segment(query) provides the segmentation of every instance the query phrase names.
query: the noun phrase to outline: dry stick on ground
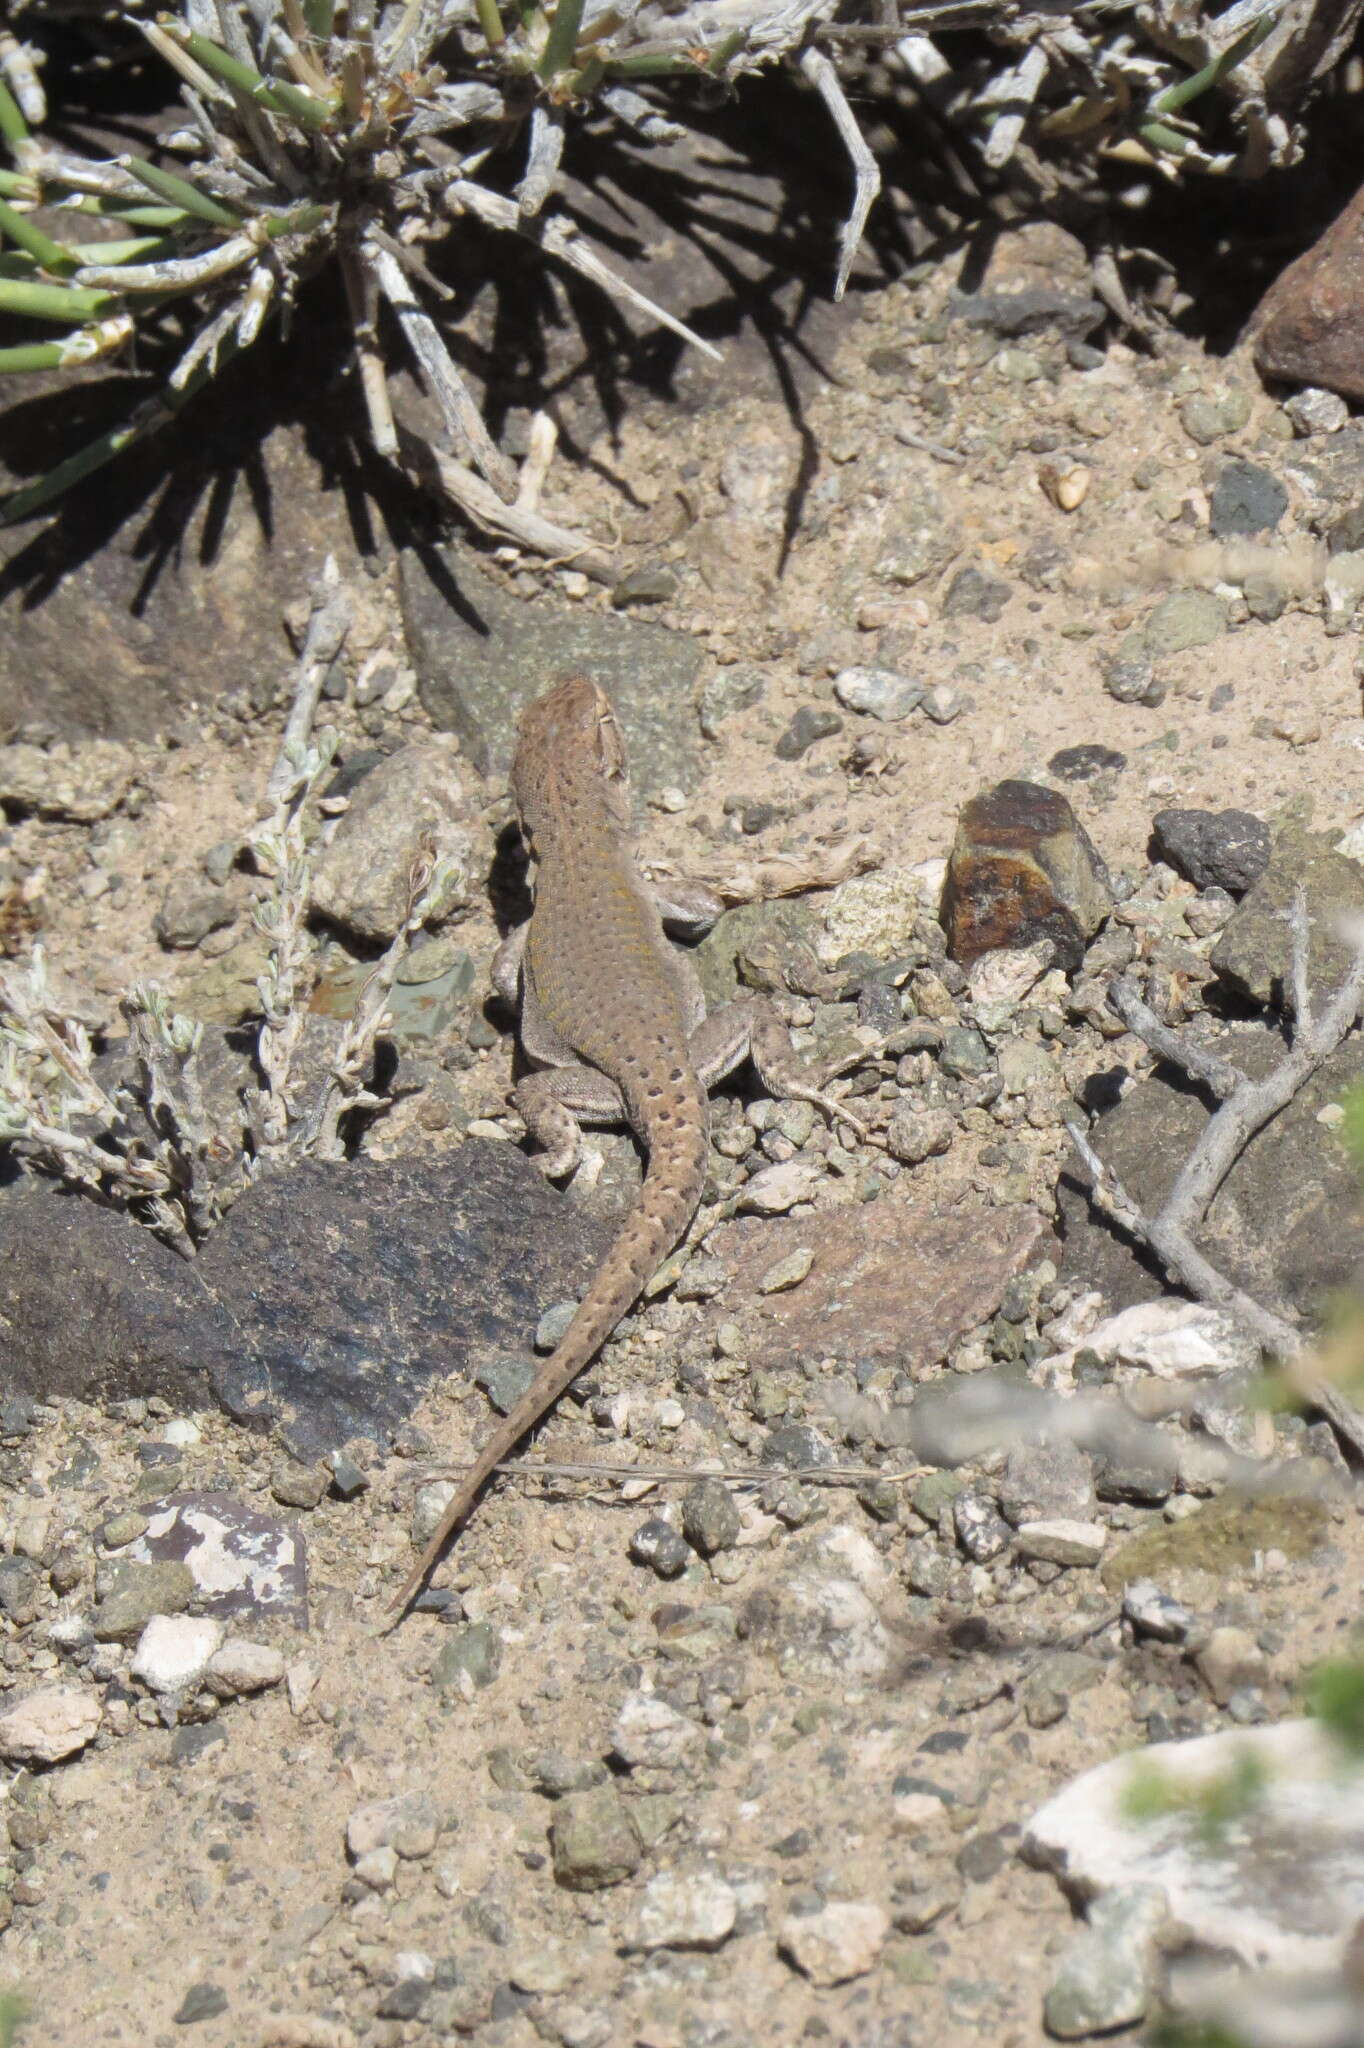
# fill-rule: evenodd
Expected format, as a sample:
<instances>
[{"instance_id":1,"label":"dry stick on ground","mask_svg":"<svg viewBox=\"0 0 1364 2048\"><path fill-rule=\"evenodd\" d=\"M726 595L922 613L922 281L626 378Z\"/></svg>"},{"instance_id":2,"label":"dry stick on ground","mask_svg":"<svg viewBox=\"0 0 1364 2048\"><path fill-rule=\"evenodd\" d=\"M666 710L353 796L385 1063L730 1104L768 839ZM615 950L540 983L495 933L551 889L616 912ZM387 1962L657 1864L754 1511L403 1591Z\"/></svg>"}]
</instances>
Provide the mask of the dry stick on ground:
<instances>
[{"instance_id":1,"label":"dry stick on ground","mask_svg":"<svg viewBox=\"0 0 1364 2048\"><path fill-rule=\"evenodd\" d=\"M1307 974L1309 923L1303 891L1297 890L1290 916L1292 960L1286 997L1293 1021L1292 1046L1270 1075L1257 1082L1162 1024L1128 982L1115 983L1109 998L1124 1023L1153 1050L1211 1089L1222 1099L1191 1150L1162 1206L1148 1217L1109 1166L1101 1160L1076 1122L1067 1123L1097 1202L1121 1227L1151 1248L1171 1276L1197 1298L1228 1310L1248 1327L1268 1350L1295 1367L1300 1391L1364 1457L1364 1414L1336 1387L1308 1368L1305 1338L1298 1327L1227 1280L1196 1247L1195 1237L1220 1186L1254 1135L1293 1099L1353 1028L1364 1000L1364 919L1349 920L1343 930L1354 955L1343 982L1318 1016L1310 999Z\"/></svg>"}]
</instances>

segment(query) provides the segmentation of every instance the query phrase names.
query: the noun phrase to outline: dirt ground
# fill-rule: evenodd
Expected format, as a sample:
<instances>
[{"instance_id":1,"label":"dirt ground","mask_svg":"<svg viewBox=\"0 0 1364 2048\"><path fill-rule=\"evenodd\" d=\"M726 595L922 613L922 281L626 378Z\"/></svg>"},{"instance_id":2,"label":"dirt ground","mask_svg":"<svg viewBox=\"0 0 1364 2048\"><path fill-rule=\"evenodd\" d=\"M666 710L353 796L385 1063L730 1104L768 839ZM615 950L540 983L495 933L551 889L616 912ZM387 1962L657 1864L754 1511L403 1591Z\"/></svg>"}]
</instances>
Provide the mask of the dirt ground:
<instances>
[{"instance_id":1,"label":"dirt ground","mask_svg":"<svg viewBox=\"0 0 1364 2048\"><path fill-rule=\"evenodd\" d=\"M311 1563L312 1627L234 1627L283 1651L288 1679L251 1697L167 1699L138 1688L117 1645L69 1653L46 1632L58 1612L90 1611L100 1528L139 1497L139 1443L160 1439L172 1418L63 1403L40 1412L0 1496L4 1550L42 1565L74 1548L81 1571L0 1644L7 1695L68 1681L106 1701L97 1737L22 1793L39 1817L10 1854L13 1919L0 1940L0 1979L25 1993L34 2044L312 2048L470 2040L488 2048L818 2043L1023 2048L1043 2039L1042 1998L1075 1918L1056 1882L1014 1855L1030 1814L1077 1773L1144 1739L1154 1700L1210 1729L1224 1724L1187 1662L1133 1646L1097 1573L950 1562L965 1604L915 1591L904 1561L933 1531L904 1484L890 1520L868 1512L855 1483L819 1490L817 1518L794 1528L741 1487L742 1536L668 1585L630 1554L631 1538L679 1489L506 1485L489 1494L437 1578L462 1596L448 1618L421 1612L380 1636L380 1610L412 1558L413 1459L375 1450L363 1493L300 1511L271 1502L278 1452L209 1412L193 1415L180 1484L229 1491L302 1524ZM1325 509L1340 501L1344 436L1301 439L1243 358L1212 360L1179 341L1157 360L1117 340L1091 362L1050 331L1014 340L948 320L948 269L869 298L797 429L776 399L675 416L647 407L549 484L556 513L673 572L676 590L649 614L697 639L717 671L755 668L762 695L721 722L694 786L654 801L643 823L647 852L691 870L862 839L894 870L946 856L963 801L1005 775L1041 779L1067 792L1113 873L1144 877L1153 814L1169 805L1240 809L1342 835L1364 815L1359 639L1323 615ZM197 736L138 749L140 802L96 828L16 814L8 837L50 960L107 1003L143 975L184 990L204 971L205 950L165 951L153 923L171 880L250 824L279 741L279 717L228 723L205 714ZM655 1298L597 1368L618 1424L567 1406L539 1432L537 1456L734 1468L757 1454L742 1320L698 1410L677 1365L716 1353L714 1303ZM1196 1571L1174 1585L1196 1610L1272 1641L1260 1687L1273 1715L1291 1709L1299 1676L1359 1614L1364 1538L1349 1503L1332 1507L1328 1547L1306 1562L1270 1551L1219 1581ZM1234 539L1209 532L1217 477L1236 459L1278 478L1289 501L1258 568L1272 598L1249 609ZM1214 591L1222 620L1203 644L1153 655L1148 701L1118 701L1108 667L1170 589ZM627 1869L591 1890L564 1880L563 1801L604 1792L630 1811ZM347 1817L394 1794L420 1795L435 1832L362 1878L347 1852ZM832 1904L868 1905L869 1950L835 1983L793 1962L789 1928ZM946 688L939 712L884 722L837 705L833 677L861 664ZM846 1588L849 1613L814 1635L758 1625L802 1558ZM503 1114L513 1042L493 1033L448 1075L465 1119ZM949 1204L989 1184L971 1128L890 1193ZM484 1396L462 1389L416 1416L439 1460L464 1456L487 1423ZM719 1887L716 1926L653 1946L641 1902L664 1875L695 1905ZM351 668L376 653L408 672L391 582L367 585ZM793 1361L773 1367L790 1421L831 1428L818 1380ZM1055 1715L1036 1705L1036 1665L1082 1648L1093 1664ZM1055 1122L1016 1130L1035 1187L1053 1182L1065 1141ZM485 973L498 932L479 892L450 930ZM1072 1090L1084 1063L1143 1065L1135 1043L1079 1036L1066 1055ZM374 1140L385 1148L454 1144L410 1103ZM843 721L795 760L773 751L800 706ZM608 595L571 571L518 566L530 583L607 610ZM418 696L399 690L381 725L390 746L428 730ZM478 873L507 814L491 786L473 791ZM1102 1510L1117 1541L1164 1514L1120 1505ZM345 734L357 732L355 703L327 705ZM463 1670L431 1675L456 1640Z\"/></svg>"}]
</instances>

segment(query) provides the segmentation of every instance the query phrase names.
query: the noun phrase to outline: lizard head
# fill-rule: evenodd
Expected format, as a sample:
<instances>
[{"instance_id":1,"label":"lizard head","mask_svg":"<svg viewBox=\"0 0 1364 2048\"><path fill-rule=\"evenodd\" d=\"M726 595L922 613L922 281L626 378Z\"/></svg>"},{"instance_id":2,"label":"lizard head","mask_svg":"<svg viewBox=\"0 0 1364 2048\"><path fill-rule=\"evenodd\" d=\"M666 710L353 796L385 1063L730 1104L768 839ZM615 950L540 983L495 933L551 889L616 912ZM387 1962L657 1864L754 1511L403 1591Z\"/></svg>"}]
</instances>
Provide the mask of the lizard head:
<instances>
[{"instance_id":1,"label":"lizard head","mask_svg":"<svg viewBox=\"0 0 1364 2048\"><path fill-rule=\"evenodd\" d=\"M561 680L527 707L521 719L510 783L524 829L532 840L541 828L546 808L553 800L552 793L588 783L620 823L628 820L629 808L624 744L611 702L604 691L587 677L575 676Z\"/></svg>"}]
</instances>

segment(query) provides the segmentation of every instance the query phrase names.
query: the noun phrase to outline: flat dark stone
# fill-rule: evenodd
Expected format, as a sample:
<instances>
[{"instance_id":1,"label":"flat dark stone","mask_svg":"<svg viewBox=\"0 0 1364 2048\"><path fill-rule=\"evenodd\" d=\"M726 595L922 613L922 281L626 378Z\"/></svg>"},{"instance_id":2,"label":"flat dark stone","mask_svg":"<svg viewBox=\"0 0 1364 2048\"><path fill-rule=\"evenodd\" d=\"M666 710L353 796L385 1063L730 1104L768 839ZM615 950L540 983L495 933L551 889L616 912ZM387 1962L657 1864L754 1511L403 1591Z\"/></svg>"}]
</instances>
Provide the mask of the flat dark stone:
<instances>
[{"instance_id":1,"label":"flat dark stone","mask_svg":"<svg viewBox=\"0 0 1364 2048\"><path fill-rule=\"evenodd\" d=\"M1234 808L1219 813L1189 808L1170 808L1157 813L1153 821L1153 851L1201 889L1218 886L1239 897L1259 880L1270 860L1271 838L1268 828L1252 814Z\"/></svg>"},{"instance_id":2,"label":"flat dark stone","mask_svg":"<svg viewBox=\"0 0 1364 2048\"><path fill-rule=\"evenodd\" d=\"M262 1181L239 1200L192 1266L115 1210L27 1177L0 1194L0 1380L13 1395L97 1400L156 1393L184 1408L215 1398L237 1421L276 1429L296 1456L313 1459L357 1436L383 1441L408 1417L431 1385L453 1374L470 1378L487 1360L528 1343L545 1304L580 1292L604 1246L604 1228L549 1185L515 1146L471 1138L439 1159L306 1164Z\"/></svg>"}]
</instances>

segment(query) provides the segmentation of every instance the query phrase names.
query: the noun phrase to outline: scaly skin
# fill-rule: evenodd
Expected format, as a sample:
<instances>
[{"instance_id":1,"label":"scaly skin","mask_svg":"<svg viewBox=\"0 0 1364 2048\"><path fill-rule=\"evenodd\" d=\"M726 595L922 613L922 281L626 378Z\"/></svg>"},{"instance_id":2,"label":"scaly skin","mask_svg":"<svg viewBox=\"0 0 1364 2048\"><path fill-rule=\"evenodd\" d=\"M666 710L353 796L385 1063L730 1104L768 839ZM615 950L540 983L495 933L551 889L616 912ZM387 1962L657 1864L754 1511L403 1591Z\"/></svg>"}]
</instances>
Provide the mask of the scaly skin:
<instances>
[{"instance_id":1,"label":"scaly skin","mask_svg":"<svg viewBox=\"0 0 1364 2048\"><path fill-rule=\"evenodd\" d=\"M699 1205L708 1155L710 1085L751 1054L766 1084L817 1103L859 1130L858 1119L818 1091L792 1062L783 1030L758 998L708 1018L690 964L668 943L657 904L633 858L623 748L608 698L589 680L572 677L532 703L522 720L511 786L537 867L535 901L521 960L521 1039L527 1054L543 1068L518 1086L514 1098L529 1127L549 1148L543 1164L553 1176L569 1172L578 1157L578 1118L628 1122L648 1150L648 1167L638 1200L579 1304L566 1333L526 1394L484 1445L391 1610L405 1609L495 1468L587 1366L687 1229Z\"/></svg>"}]
</instances>

